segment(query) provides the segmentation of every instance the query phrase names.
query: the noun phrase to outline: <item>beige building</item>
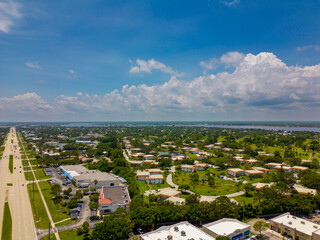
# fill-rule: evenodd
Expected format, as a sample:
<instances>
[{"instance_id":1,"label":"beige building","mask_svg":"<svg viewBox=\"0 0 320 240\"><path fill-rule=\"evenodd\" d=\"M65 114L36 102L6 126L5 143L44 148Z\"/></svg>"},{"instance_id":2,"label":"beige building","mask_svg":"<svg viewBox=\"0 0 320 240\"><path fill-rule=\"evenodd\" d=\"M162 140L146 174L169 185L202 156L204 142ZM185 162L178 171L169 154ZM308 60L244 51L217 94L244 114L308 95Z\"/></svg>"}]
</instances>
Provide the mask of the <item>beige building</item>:
<instances>
[{"instance_id":1,"label":"beige building","mask_svg":"<svg viewBox=\"0 0 320 240\"><path fill-rule=\"evenodd\" d=\"M271 230L273 230L288 238L298 240L320 240L320 225L314 223L310 221L294 216L289 213L286 213L272 219L270 219L270 226Z\"/></svg>"}]
</instances>

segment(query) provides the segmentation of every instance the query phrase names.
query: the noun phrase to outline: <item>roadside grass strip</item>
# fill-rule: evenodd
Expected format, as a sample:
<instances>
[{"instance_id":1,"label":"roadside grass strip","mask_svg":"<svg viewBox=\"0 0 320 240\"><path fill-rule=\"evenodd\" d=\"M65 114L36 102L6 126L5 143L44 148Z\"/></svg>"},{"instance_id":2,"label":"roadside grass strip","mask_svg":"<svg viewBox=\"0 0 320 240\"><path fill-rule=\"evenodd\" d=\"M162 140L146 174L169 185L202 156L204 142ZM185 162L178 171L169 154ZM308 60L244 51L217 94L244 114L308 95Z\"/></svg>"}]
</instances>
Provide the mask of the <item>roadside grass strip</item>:
<instances>
[{"instance_id":1,"label":"roadside grass strip","mask_svg":"<svg viewBox=\"0 0 320 240\"><path fill-rule=\"evenodd\" d=\"M10 155L9 162L9 169L12 174L13 172L13 155Z\"/></svg>"},{"instance_id":2,"label":"roadside grass strip","mask_svg":"<svg viewBox=\"0 0 320 240\"><path fill-rule=\"evenodd\" d=\"M33 214L35 225L37 228L41 228L44 229L48 228L49 223L49 219L43 202L36 184L34 184L34 202L33 199L33 188L32 183L27 185L28 188L29 196Z\"/></svg>"},{"instance_id":3,"label":"roadside grass strip","mask_svg":"<svg viewBox=\"0 0 320 240\"><path fill-rule=\"evenodd\" d=\"M12 219L10 210L8 202L6 202L4 206L3 224L2 227L2 234L1 239L5 240L6 239L12 239Z\"/></svg>"},{"instance_id":4,"label":"roadside grass strip","mask_svg":"<svg viewBox=\"0 0 320 240\"><path fill-rule=\"evenodd\" d=\"M43 182L39 182L39 187L40 185L41 190L46 202L51 215L54 222L58 222L70 217L71 216L67 213L68 211L68 209L63 207L54 199L52 198L54 197L52 193L51 192L51 188L50 184L46 181L41 181ZM67 223L69 222L62 222L60 226L69 224Z\"/></svg>"}]
</instances>

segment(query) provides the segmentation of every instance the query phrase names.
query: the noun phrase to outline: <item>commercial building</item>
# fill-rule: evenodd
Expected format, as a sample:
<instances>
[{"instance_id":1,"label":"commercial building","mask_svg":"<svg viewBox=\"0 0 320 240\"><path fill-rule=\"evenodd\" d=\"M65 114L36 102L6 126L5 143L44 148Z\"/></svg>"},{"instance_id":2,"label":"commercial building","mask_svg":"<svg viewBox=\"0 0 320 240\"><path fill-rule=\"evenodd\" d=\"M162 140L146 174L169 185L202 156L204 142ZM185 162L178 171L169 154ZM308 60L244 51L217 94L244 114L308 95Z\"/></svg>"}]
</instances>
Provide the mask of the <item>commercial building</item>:
<instances>
[{"instance_id":1,"label":"commercial building","mask_svg":"<svg viewBox=\"0 0 320 240\"><path fill-rule=\"evenodd\" d=\"M232 240L238 240L247 239L250 235L250 225L243 223L240 221L236 219L226 218L224 218L217 221L207 224L203 225L203 227L204 231L214 237L220 236L224 236L228 237Z\"/></svg>"},{"instance_id":2,"label":"commercial building","mask_svg":"<svg viewBox=\"0 0 320 240\"><path fill-rule=\"evenodd\" d=\"M114 212L119 208L124 208L128 210L129 210L130 197L128 191L127 186L110 186L106 187L102 187L100 191L99 200L99 210L98 214L101 218L104 214L108 213L112 213Z\"/></svg>"},{"instance_id":3,"label":"commercial building","mask_svg":"<svg viewBox=\"0 0 320 240\"><path fill-rule=\"evenodd\" d=\"M169 226L164 226L154 231L140 235L139 239L142 240L182 240L195 239L210 240L214 240L215 238L202 231L198 228L188 222L182 222Z\"/></svg>"},{"instance_id":4,"label":"commercial building","mask_svg":"<svg viewBox=\"0 0 320 240\"><path fill-rule=\"evenodd\" d=\"M100 170L89 170L83 166L81 165L62 165L59 167L63 173L62 176L66 176L67 177L71 180L75 181L77 186L85 186L90 185L91 188L100 188L103 186L117 186L122 185L121 180L118 176L99 171ZM95 184L95 180L98 180L97 184Z\"/></svg>"},{"instance_id":5,"label":"commercial building","mask_svg":"<svg viewBox=\"0 0 320 240\"><path fill-rule=\"evenodd\" d=\"M273 230L281 234L282 235L291 239L308 240L320 240L320 225L314 223L310 221L294 216L289 213L286 213L272 219L270 219L270 226L271 230Z\"/></svg>"}]
</instances>

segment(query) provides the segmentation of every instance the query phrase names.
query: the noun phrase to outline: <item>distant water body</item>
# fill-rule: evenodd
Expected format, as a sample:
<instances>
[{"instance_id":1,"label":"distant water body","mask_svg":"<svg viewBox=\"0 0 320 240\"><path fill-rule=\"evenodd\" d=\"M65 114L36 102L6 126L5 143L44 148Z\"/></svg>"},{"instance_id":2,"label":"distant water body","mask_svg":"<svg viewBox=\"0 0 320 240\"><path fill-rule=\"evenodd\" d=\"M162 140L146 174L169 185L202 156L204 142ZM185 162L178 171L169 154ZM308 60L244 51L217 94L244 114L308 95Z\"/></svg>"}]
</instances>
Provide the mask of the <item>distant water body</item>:
<instances>
[{"instance_id":1,"label":"distant water body","mask_svg":"<svg viewBox=\"0 0 320 240\"><path fill-rule=\"evenodd\" d=\"M320 128L316 127L304 127L284 126L275 126L253 125L225 125L207 124L203 124L199 123L191 124L181 123L183 124L176 122L172 123L166 122L162 124L160 123L154 124L154 122L139 122L138 124L124 123L96 122L69 122L71 123L66 123L62 124L62 126L67 127L97 127L120 126L136 126L134 127L143 126L166 126L189 127L202 127L213 128L246 129L261 129L275 131L303 131L316 132L320 132Z\"/></svg>"},{"instance_id":2,"label":"distant water body","mask_svg":"<svg viewBox=\"0 0 320 240\"><path fill-rule=\"evenodd\" d=\"M264 126L242 125L214 125L200 124L194 125L190 124L184 124L180 125L178 124L174 126L197 127L205 127L222 128L241 129L260 129L276 131L305 131L316 132L320 132L320 128L306 127L300 127L272 126Z\"/></svg>"}]
</instances>

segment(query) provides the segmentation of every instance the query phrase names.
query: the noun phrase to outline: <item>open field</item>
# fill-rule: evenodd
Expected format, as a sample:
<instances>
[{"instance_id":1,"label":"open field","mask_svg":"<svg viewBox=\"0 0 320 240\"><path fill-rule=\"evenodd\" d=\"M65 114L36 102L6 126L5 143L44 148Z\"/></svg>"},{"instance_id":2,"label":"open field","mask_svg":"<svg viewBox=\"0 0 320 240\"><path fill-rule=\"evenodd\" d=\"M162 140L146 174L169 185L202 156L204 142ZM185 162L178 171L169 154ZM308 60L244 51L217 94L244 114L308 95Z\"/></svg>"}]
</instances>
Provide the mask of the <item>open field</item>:
<instances>
[{"instance_id":1,"label":"open field","mask_svg":"<svg viewBox=\"0 0 320 240\"><path fill-rule=\"evenodd\" d=\"M234 193L240 190L236 185L236 183L232 181L228 180L223 180L219 178L215 177L215 185L214 187L210 187L207 182L201 183L201 181L202 177L206 177L205 172L206 171L196 171L199 176L199 180L200 180L198 184L193 186L191 182L190 177L193 173L182 172L179 174L175 174L173 178L174 183L178 185L188 185L192 188L190 190L202 195L210 196L225 195L229 194ZM214 169L209 169L213 172L217 170Z\"/></svg>"}]
</instances>

